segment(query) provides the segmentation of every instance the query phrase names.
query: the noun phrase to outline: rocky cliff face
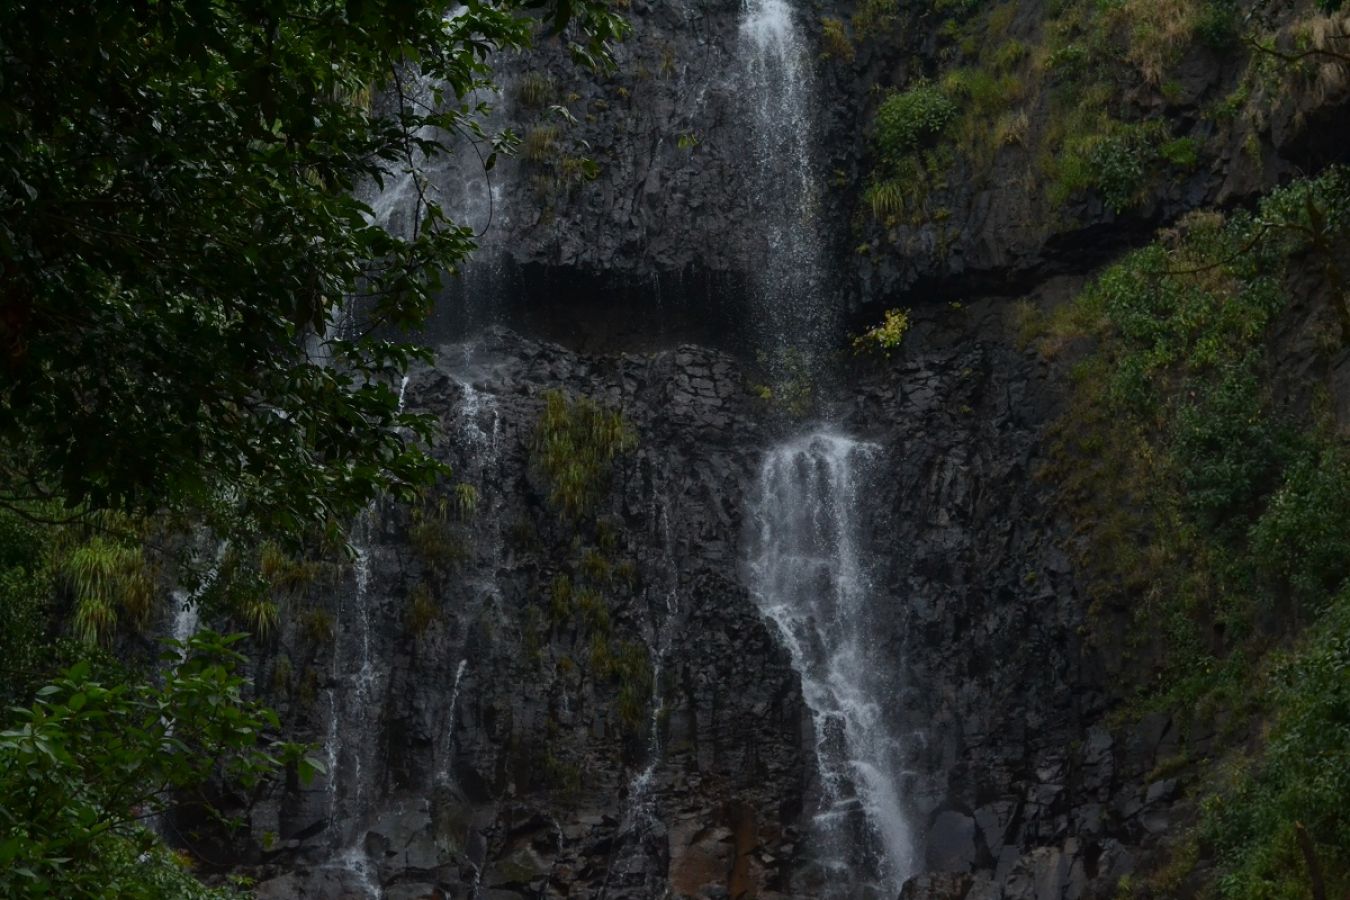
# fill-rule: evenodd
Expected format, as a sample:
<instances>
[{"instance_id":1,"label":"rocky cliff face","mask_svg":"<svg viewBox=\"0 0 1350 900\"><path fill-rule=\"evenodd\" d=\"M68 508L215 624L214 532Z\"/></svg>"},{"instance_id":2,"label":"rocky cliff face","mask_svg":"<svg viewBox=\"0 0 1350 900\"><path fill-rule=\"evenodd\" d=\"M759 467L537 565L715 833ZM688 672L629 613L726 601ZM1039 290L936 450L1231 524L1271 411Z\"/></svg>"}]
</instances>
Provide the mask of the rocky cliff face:
<instances>
[{"instance_id":1,"label":"rocky cliff face","mask_svg":"<svg viewBox=\"0 0 1350 900\"><path fill-rule=\"evenodd\" d=\"M365 575L352 573L278 639L278 654L259 678L299 736L333 749L333 779L266 800L251 810L251 840L234 849L261 880L260 896L567 896L824 896L828 887L812 863L812 814L821 791L812 726L789 655L747 591L741 560L746 511L763 448L795 428L752 395L734 358L690 346L645 356L584 357L499 330L475 345L448 347L407 386L408 403L438 415L447 438L441 452L478 490L477 509L461 521L452 513L434 538L410 511L386 505L370 515ZM861 507L865 552L879 566L872 597L875 637L896 676L881 712L908 754L903 807L922 854L907 896L1076 897L1107 893L1167 823L1175 784L1144 777L1169 751L1165 720L1115 735L1103 723L1107 694L1099 664L1077 640L1084 612L1055 521L1035 480L1042 430L1057 401L1045 365L1009 342L996 307L967 309L961 329L922 321L902 365L855 373L854 390L827 403L838 426L879 446ZM618 459L597 517L612 529L597 607L556 609L555 582L571 572L580 592L591 534L559 522L529 458L546 391L589 397L623 411L637 435L636 449ZM642 659L618 675L600 656ZM419 623L415 609L423 592L432 608Z\"/></svg>"},{"instance_id":2,"label":"rocky cliff face","mask_svg":"<svg viewBox=\"0 0 1350 900\"><path fill-rule=\"evenodd\" d=\"M512 321L466 341L461 322L444 324L436 364L412 374L405 400L440 420L439 453L456 473L434 498L411 507L382 502L358 526L360 557L332 584L310 586L256 676L295 736L325 748L330 777L253 803L247 832L215 854L259 879L260 897L890 897L929 898L1048 900L1112 895L1120 878L1145 866L1186 805L1168 771L1179 735L1166 715L1110 726L1117 665L1084 640L1087 600L1070 554L1075 538L1042 480L1048 425L1060 409L1064 373L1020 345L999 303L916 304L902 351L885 365L843 360L809 388L810 409L760 386L746 286L774 262L747 170L745 64L739 5L632 2L635 31L612 78L581 77L550 47L506 67L503 119L524 135L523 157L496 174L494 226L464 288L490 298L488 317ZM907 44L816 64L817 176L830 189L801 214L821 228L835 311L859 300L895 302L917 284L947 295L1028 287L1041 307L1061 302L1082 272L1158 223L1205 203L1237 201L1324 151L1291 121L1313 121L1345 99L1335 92L1305 95L1255 132L1192 114L1236 75L1198 50L1168 114L1221 151L1184 179L1161 185L1125 216L1090 195L1051 218L1021 148L1008 146L980 171L957 169L942 200L950 223L859 223L873 83L903 84L939 55L933 24L917 20ZM892 885L878 860L878 830L846 728L803 679L813 648L792 647L747 574L747 542L764 459L776 445L825 428L874 447L858 477L857 551L866 561L868 665L882 671L868 700L916 853ZM551 410L595 424L581 398L622 415L634 443L591 450L601 464L594 497L569 514L541 429ZM822 804L857 847L839 872L820 863ZM1042 11L1022 3L1009 33L1034 38ZM842 789L820 759L837 751L855 767ZM1032 102L1028 128L1047 127L1049 94ZM808 39L820 43L821 21L800 15Z\"/></svg>"},{"instance_id":3,"label":"rocky cliff face","mask_svg":"<svg viewBox=\"0 0 1350 900\"><path fill-rule=\"evenodd\" d=\"M1062 76L1024 74L1024 85L1009 105L1022 115L1020 137L1000 143L986 155L953 158L923 198L923 214L882 223L869 214L864 192L874 160L872 116L885 93L983 60L952 45L942 13L923 4L899 10L885 39L861 39L843 57L821 33L825 22L845 20L868 3L793 12L814 56L812 114L820 195L801 213L817 225L841 278L834 286L840 306L880 302L917 289L949 296L1027 291L1050 276L1088 271L1190 209L1248 203L1270 186L1339 158L1350 85L1338 76L1301 74L1288 83L1244 81L1246 60L1235 44L1217 47L1198 42L1171 66L1165 93L1154 83L1127 84L1100 102L1118 117L1164 121L1169 138L1195 142L1197 161L1148 181L1129 208L1120 210L1092 191L1061 200L1048 197L1044 141L1064 114L1063 95L1084 89ZM668 295L694 294L701 303L716 302L696 276L711 272L743 276L769 263L764 224L747 163L755 161L750 123L756 99L749 83L740 3L634 3L629 7L635 34L619 48L615 73L598 79L576 69L559 47L548 44L504 67L497 122L524 136L524 153L493 176L497 218L485 241L484 256L495 257L514 294L548 292L521 272L545 267L593 277L627 272L644 281L664 280ZM1050 4L1017 3L1000 36L1025 48L1045 44L1054 28ZM1237 115L1214 111L1239 94L1250 104ZM581 174L580 158L592 158L597 167ZM1258 16L1285 21L1293 9ZM979 130L993 133L993 115Z\"/></svg>"}]
</instances>

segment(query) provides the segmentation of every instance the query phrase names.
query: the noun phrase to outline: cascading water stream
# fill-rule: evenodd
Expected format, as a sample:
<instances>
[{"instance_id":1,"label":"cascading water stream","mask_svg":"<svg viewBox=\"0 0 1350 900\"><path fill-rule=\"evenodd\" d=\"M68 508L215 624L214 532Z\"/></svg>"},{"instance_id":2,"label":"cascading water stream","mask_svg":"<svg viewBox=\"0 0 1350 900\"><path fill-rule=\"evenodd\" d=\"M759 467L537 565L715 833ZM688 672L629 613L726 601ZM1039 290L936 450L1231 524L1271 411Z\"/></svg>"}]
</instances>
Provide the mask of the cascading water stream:
<instances>
[{"instance_id":1,"label":"cascading water stream","mask_svg":"<svg viewBox=\"0 0 1350 900\"><path fill-rule=\"evenodd\" d=\"M370 720L380 688L381 673L373 656L370 596L372 529L378 506L377 497L358 514L351 532L353 586L349 598L351 607L339 600L334 638L332 685L327 691L328 727L324 742L325 758L328 770L326 786L330 824L336 839L336 854L328 864L353 874L367 897L378 898L384 895L360 840L361 826L368 811L369 775L378 738L376 724ZM410 378L404 376L397 389L397 409L402 412ZM349 676L347 670L354 649L360 662Z\"/></svg>"},{"instance_id":2,"label":"cascading water stream","mask_svg":"<svg viewBox=\"0 0 1350 900\"><path fill-rule=\"evenodd\" d=\"M765 238L766 265L757 267L753 286L760 350L767 353L772 375L779 379L803 368L812 368L835 334L837 322L831 304L825 301L824 253L816 218L820 200L812 113L814 89L811 48L798 29L791 4L785 0L745 0L740 29L741 86L749 103L754 163L751 184L754 219Z\"/></svg>"},{"instance_id":3,"label":"cascading water stream","mask_svg":"<svg viewBox=\"0 0 1350 900\"><path fill-rule=\"evenodd\" d=\"M656 794L656 775L664 755L660 726L663 706L662 681L666 660L671 650L671 639L676 630L680 606L680 570L676 557L670 525L669 505L657 492L652 495L650 521L659 522L662 544L661 567L663 584L650 591L648 599L648 651L652 664L646 764L633 777L629 784L626 800L627 811L620 825L615 848L602 897L607 895L611 878L631 872L642 872L647 838L660 823Z\"/></svg>"},{"instance_id":4,"label":"cascading water stream","mask_svg":"<svg viewBox=\"0 0 1350 900\"><path fill-rule=\"evenodd\" d=\"M879 448L823 430L785 443L765 454L751 508L747 560L749 583L763 615L775 625L801 679L803 697L812 715L821 797L815 820L818 860L839 896L850 896L867 882L881 885L894 897L913 868L914 844L904 812L900 778L904 772L902 748L886 715L894 685L887 680L895 665L876 644L878 615L867 561L860 550L857 511L864 500L866 470Z\"/></svg>"},{"instance_id":5,"label":"cascading water stream","mask_svg":"<svg viewBox=\"0 0 1350 900\"><path fill-rule=\"evenodd\" d=\"M470 604L461 613L464 621L471 621L483 604L499 602L501 589L496 577L501 566L500 503L500 475L499 468L502 418L496 395L475 386L473 382L476 346L468 343L463 348L465 373L455 379L463 394L456 415L460 425L455 440L464 463L456 469L463 484L474 486L478 494L473 519L486 523L479 531L480 541L488 551L465 577L463 583L471 592ZM457 709L462 682L469 663L469 648L467 634L453 649L454 672L437 754L435 782L441 785L451 784Z\"/></svg>"}]
</instances>

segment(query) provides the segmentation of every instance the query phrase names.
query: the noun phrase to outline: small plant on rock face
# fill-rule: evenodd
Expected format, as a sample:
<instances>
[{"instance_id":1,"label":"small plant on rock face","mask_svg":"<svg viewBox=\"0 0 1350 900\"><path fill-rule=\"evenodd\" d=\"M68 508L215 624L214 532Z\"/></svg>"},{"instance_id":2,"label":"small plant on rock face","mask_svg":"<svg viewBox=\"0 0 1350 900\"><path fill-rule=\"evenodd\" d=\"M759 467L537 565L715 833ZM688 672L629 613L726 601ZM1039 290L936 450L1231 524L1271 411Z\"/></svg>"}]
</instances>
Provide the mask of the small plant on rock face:
<instances>
[{"instance_id":1,"label":"small plant on rock face","mask_svg":"<svg viewBox=\"0 0 1350 900\"><path fill-rule=\"evenodd\" d=\"M880 34L890 29L895 23L898 17L899 7L898 0L863 0L852 18L852 25L859 40L865 40L872 36Z\"/></svg>"},{"instance_id":2,"label":"small plant on rock face","mask_svg":"<svg viewBox=\"0 0 1350 900\"><path fill-rule=\"evenodd\" d=\"M550 587L550 617L556 625L567 621L571 617L573 602L573 586L570 578L565 574L559 574L554 579Z\"/></svg>"},{"instance_id":3,"label":"small plant on rock face","mask_svg":"<svg viewBox=\"0 0 1350 900\"><path fill-rule=\"evenodd\" d=\"M237 611L252 634L259 639L268 639L280 623L280 609L270 596L259 594L244 596Z\"/></svg>"},{"instance_id":4,"label":"small plant on rock face","mask_svg":"<svg viewBox=\"0 0 1350 900\"><path fill-rule=\"evenodd\" d=\"M877 148L881 155L889 160L895 160L918 147L927 140L939 134L957 117L958 109L939 87L929 84L920 84L903 92L893 93L882 102L875 119Z\"/></svg>"},{"instance_id":5,"label":"small plant on rock face","mask_svg":"<svg viewBox=\"0 0 1350 900\"><path fill-rule=\"evenodd\" d=\"M549 482L549 503L567 520L575 521L591 513L607 486L610 467L615 458L635 447L636 437L631 427L619 412L606 410L587 397L571 401L561 392L552 391L545 394L545 407L531 444L531 465Z\"/></svg>"},{"instance_id":6,"label":"small plant on rock face","mask_svg":"<svg viewBox=\"0 0 1350 900\"><path fill-rule=\"evenodd\" d=\"M415 554L425 567L438 577L445 577L469 557L469 550L461 536L453 530L447 521L448 507L447 501L443 499L431 507L418 507L413 510L411 523L408 532L409 542Z\"/></svg>"},{"instance_id":7,"label":"small plant on rock face","mask_svg":"<svg viewBox=\"0 0 1350 900\"><path fill-rule=\"evenodd\" d=\"M529 162L538 164L549 160L556 154L561 131L557 125L538 125L527 130L521 142L520 151L524 159Z\"/></svg>"},{"instance_id":8,"label":"small plant on rock face","mask_svg":"<svg viewBox=\"0 0 1350 900\"><path fill-rule=\"evenodd\" d=\"M553 80L546 75L538 72L527 72L517 81L516 95L520 105L530 109L541 109L549 104L552 100L556 91Z\"/></svg>"},{"instance_id":9,"label":"small plant on rock face","mask_svg":"<svg viewBox=\"0 0 1350 900\"><path fill-rule=\"evenodd\" d=\"M424 583L419 583L411 589L409 596L409 605L407 613L407 624L410 632L416 637L421 637L439 616L439 611L429 586Z\"/></svg>"},{"instance_id":10,"label":"small plant on rock face","mask_svg":"<svg viewBox=\"0 0 1350 900\"><path fill-rule=\"evenodd\" d=\"M593 548L587 551L583 556L581 563L581 571L588 581L594 584L608 584L612 577L612 566L603 553Z\"/></svg>"},{"instance_id":11,"label":"small plant on rock face","mask_svg":"<svg viewBox=\"0 0 1350 900\"><path fill-rule=\"evenodd\" d=\"M335 622L331 614L322 609L312 608L302 613L299 618L300 632L310 641L317 644L325 644L330 642L334 639L336 632Z\"/></svg>"},{"instance_id":12,"label":"small plant on rock face","mask_svg":"<svg viewBox=\"0 0 1350 900\"><path fill-rule=\"evenodd\" d=\"M274 543L264 543L259 553L259 574L270 589L285 594L298 594L319 578L323 571L323 564L289 556Z\"/></svg>"},{"instance_id":13,"label":"small plant on rock face","mask_svg":"<svg viewBox=\"0 0 1350 900\"><path fill-rule=\"evenodd\" d=\"M865 198L871 210L874 219L884 222L892 219L902 214L904 210L904 190L901 184L892 179L872 184L866 191Z\"/></svg>"},{"instance_id":14,"label":"small plant on rock face","mask_svg":"<svg viewBox=\"0 0 1350 900\"><path fill-rule=\"evenodd\" d=\"M908 310L892 309L886 312L881 323L855 337L853 344L855 352L872 352L887 357L899 346L910 325Z\"/></svg>"},{"instance_id":15,"label":"small plant on rock face","mask_svg":"<svg viewBox=\"0 0 1350 900\"><path fill-rule=\"evenodd\" d=\"M474 485L462 482L455 485L454 490L454 499L456 511L461 519L467 519L473 516L477 509L479 498L479 492Z\"/></svg>"},{"instance_id":16,"label":"small plant on rock face","mask_svg":"<svg viewBox=\"0 0 1350 900\"><path fill-rule=\"evenodd\" d=\"M121 620L125 617L138 624L143 624L148 618L154 600L154 587L147 563L140 550L109 539L95 537L72 552L64 566L65 574L75 594L75 630L80 639L89 644L105 642L111 638Z\"/></svg>"},{"instance_id":17,"label":"small plant on rock face","mask_svg":"<svg viewBox=\"0 0 1350 900\"><path fill-rule=\"evenodd\" d=\"M852 62L855 57L855 49L843 21L837 17L827 16L821 18L821 36L823 47L822 57L828 59L837 59L843 62Z\"/></svg>"}]
</instances>

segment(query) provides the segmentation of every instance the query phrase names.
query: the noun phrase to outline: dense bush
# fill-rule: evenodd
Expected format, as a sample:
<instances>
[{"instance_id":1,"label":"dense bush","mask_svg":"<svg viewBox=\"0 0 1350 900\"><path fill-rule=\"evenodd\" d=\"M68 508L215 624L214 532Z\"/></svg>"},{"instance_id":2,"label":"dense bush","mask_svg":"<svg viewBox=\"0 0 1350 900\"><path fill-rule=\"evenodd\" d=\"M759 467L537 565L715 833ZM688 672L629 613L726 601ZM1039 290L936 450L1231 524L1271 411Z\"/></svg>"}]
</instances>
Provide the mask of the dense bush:
<instances>
[{"instance_id":1,"label":"dense bush","mask_svg":"<svg viewBox=\"0 0 1350 900\"><path fill-rule=\"evenodd\" d=\"M1265 573L1290 590L1298 601L1316 606L1324 602L1329 594L1339 588L1350 573L1350 456L1343 447L1328 446L1317 452L1307 452L1290 466L1285 480L1252 530L1252 548Z\"/></svg>"},{"instance_id":2,"label":"dense bush","mask_svg":"<svg viewBox=\"0 0 1350 900\"><path fill-rule=\"evenodd\" d=\"M882 157L894 161L939 133L957 116L958 108L938 87L928 84L921 84L903 92L893 93L883 101L877 112L875 123L877 148Z\"/></svg>"},{"instance_id":3,"label":"dense bush","mask_svg":"<svg viewBox=\"0 0 1350 900\"><path fill-rule=\"evenodd\" d=\"M1324 897L1350 896L1350 766L1350 590L1342 590L1302 648L1277 667L1267 698L1269 708L1277 711L1263 759L1249 771L1240 773L1231 789L1211 797L1205 805L1204 835L1214 845L1224 873L1220 881L1221 895L1229 900L1305 900L1309 895L1310 875L1304 841L1326 882Z\"/></svg>"},{"instance_id":4,"label":"dense bush","mask_svg":"<svg viewBox=\"0 0 1350 900\"><path fill-rule=\"evenodd\" d=\"M190 799L201 805L207 784L219 776L248 789L286 763L296 765L304 781L319 768L298 746L266 739L278 726L277 716L244 698L245 680L236 672L244 660L231 646L238 640L202 632L182 646L171 646L164 661L173 663L157 686L141 682L113 669L102 679L83 661L38 692L29 706L13 710L13 725L0 736L0 895L13 898L66 897L170 898L224 896L197 885L143 825L149 817Z\"/></svg>"},{"instance_id":5,"label":"dense bush","mask_svg":"<svg viewBox=\"0 0 1350 900\"><path fill-rule=\"evenodd\" d=\"M1181 404L1175 415L1172 447L1187 508L1202 526L1228 538L1238 537L1273 486L1273 482L1290 455L1293 435L1266 416L1254 364L1237 364L1225 370L1212 388Z\"/></svg>"},{"instance_id":6,"label":"dense bush","mask_svg":"<svg viewBox=\"0 0 1350 900\"><path fill-rule=\"evenodd\" d=\"M1203 833L1218 855L1220 895L1238 900L1308 897L1309 852L1327 880L1327 896L1343 896L1350 881L1345 797L1350 796L1350 450L1343 438L1266 387L1281 358L1272 355L1271 330L1287 308L1293 275L1321 277L1320 289L1297 282L1310 297L1335 296L1333 270L1322 256L1350 237L1350 185L1342 169L1274 191L1251 212L1193 215L1164 237L1109 268L1061 318L1059 327L1087 329L1098 339L1098 352L1082 365L1074 408L1080 430L1073 447L1103 457L1088 463L1101 483L1080 490L1094 550L1110 562L1093 561L1095 576L1136 607L1137 647L1148 647L1162 673L1145 688L1144 705L1188 716L1220 712L1239 733L1251 733L1247 716L1256 715L1269 727L1269 743L1249 758L1234 747L1233 777L1211 787Z\"/></svg>"}]
</instances>

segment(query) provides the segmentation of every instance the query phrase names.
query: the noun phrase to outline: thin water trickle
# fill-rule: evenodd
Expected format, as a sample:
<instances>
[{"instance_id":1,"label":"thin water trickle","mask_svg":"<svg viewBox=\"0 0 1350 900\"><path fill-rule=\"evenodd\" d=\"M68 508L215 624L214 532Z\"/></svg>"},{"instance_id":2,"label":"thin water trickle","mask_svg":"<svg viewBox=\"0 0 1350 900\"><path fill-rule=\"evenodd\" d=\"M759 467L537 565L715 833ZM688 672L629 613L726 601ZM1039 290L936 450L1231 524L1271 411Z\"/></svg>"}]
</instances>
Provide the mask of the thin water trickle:
<instances>
[{"instance_id":1,"label":"thin water trickle","mask_svg":"<svg viewBox=\"0 0 1350 900\"><path fill-rule=\"evenodd\" d=\"M435 781L439 784L449 784L453 779L452 773L453 757L453 743L456 721L456 713L462 680L468 664L468 658L461 658L456 668L447 705L446 722L443 737L443 747Z\"/></svg>"},{"instance_id":2,"label":"thin water trickle","mask_svg":"<svg viewBox=\"0 0 1350 900\"><path fill-rule=\"evenodd\" d=\"M817 860L825 872L852 873L839 884L842 897L866 883L878 883L894 896L914 867L914 844L902 792L903 750L895 724L886 715L893 689L886 676L896 668L876 642L876 595L860 545L860 527L856 513L865 499L865 469L877 456L878 447L823 430L785 443L766 453L751 506L747 561L750 586L763 615L775 625L801 679L803 697L813 719L821 795L815 821Z\"/></svg>"}]
</instances>

